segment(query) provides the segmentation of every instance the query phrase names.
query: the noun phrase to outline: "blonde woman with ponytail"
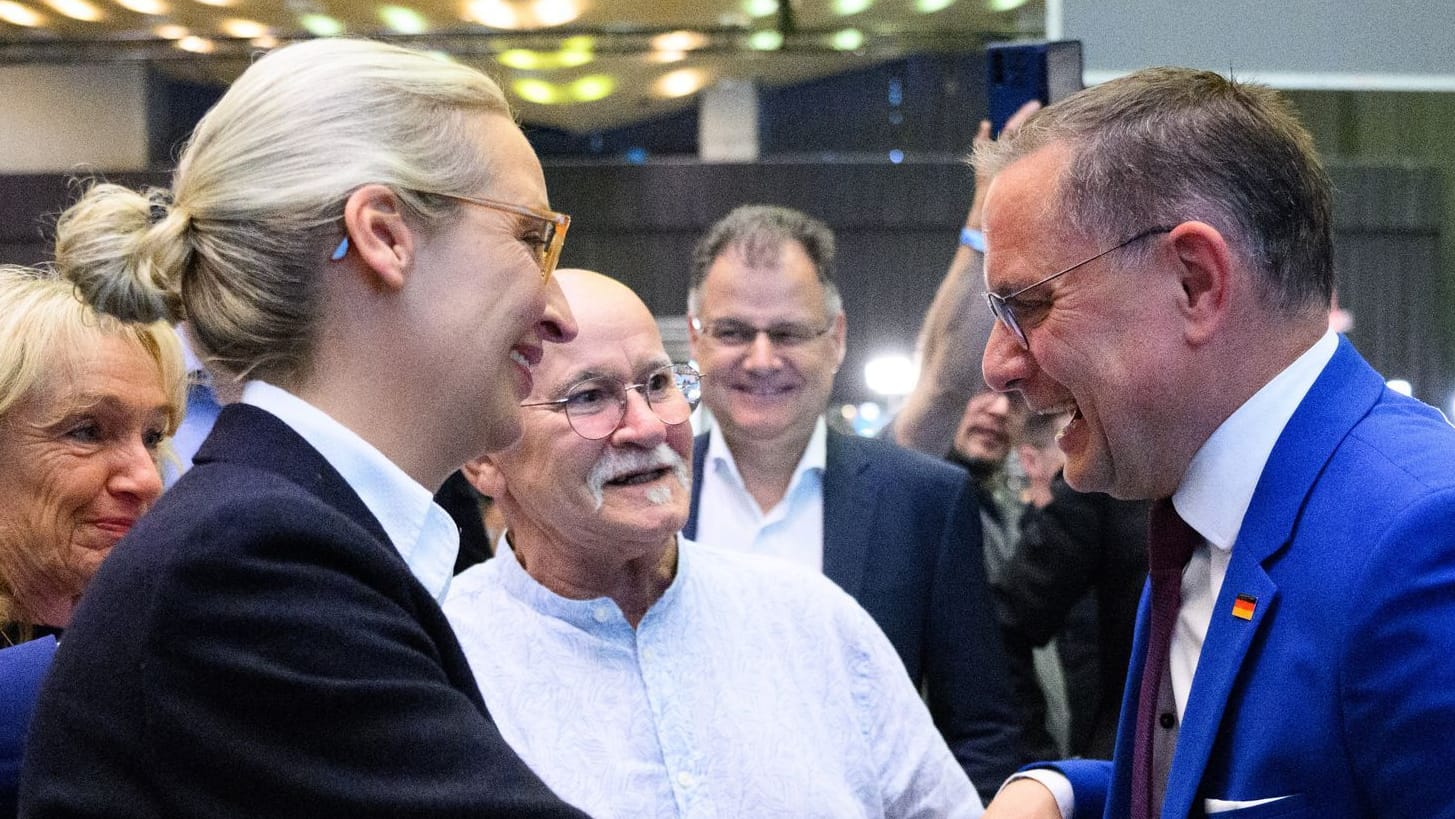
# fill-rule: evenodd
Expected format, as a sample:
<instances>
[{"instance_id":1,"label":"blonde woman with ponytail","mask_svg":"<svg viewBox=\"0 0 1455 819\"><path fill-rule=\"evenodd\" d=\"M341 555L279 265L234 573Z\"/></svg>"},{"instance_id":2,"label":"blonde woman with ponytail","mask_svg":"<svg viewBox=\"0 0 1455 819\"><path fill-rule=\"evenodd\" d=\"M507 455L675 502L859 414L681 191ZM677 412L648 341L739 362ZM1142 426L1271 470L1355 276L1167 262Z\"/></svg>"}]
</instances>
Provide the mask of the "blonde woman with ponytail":
<instances>
[{"instance_id":1,"label":"blonde woman with ponytail","mask_svg":"<svg viewBox=\"0 0 1455 819\"><path fill-rule=\"evenodd\" d=\"M134 191L106 183L89 188L57 224L57 258L94 308L128 320L185 322L212 370L242 384L242 400L224 409L190 469L118 546L77 610L37 706L21 787L22 814L44 816L580 816L548 791L501 740L440 608L458 546L458 532L430 495L465 460L513 443L543 344L572 339L576 327L551 277L570 218L550 211L541 168L494 82L475 70L406 49L358 40L322 40L284 47L257 60L198 124L167 191Z\"/></svg>"}]
</instances>

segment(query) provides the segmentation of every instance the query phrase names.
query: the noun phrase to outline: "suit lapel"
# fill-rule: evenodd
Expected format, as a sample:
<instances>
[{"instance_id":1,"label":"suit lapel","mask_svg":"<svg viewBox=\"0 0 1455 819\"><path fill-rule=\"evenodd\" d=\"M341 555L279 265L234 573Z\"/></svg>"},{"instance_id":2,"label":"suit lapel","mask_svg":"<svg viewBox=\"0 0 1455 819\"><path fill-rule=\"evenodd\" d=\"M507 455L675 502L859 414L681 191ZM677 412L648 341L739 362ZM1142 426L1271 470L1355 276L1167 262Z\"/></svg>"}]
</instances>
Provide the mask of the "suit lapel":
<instances>
[{"instance_id":1,"label":"suit lapel","mask_svg":"<svg viewBox=\"0 0 1455 819\"><path fill-rule=\"evenodd\" d=\"M688 518L682 530L683 536L689 539L695 539L699 507L704 473L707 467L706 460L706 455L710 433L704 433L695 437L694 441L692 466L691 502Z\"/></svg>"},{"instance_id":2,"label":"suit lapel","mask_svg":"<svg viewBox=\"0 0 1455 819\"><path fill-rule=\"evenodd\" d=\"M877 484L868 473L873 465L853 438L829 431L826 440L826 453L823 477L823 562L824 574L852 596L858 599L864 582L870 543L874 535L871 525L875 515L879 494Z\"/></svg>"},{"instance_id":3,"label":"suit lapel","mask_svg":"<svg viewBox=\"0 0 1455 819\"><path fill-rule=\"evenodd\" d=\"M1359 357L1347 340L1341 339L1336 353L1295 412L1276 443L1259 480L1233 549L1200 656L1174 755L1163 811L1168 816L1190 815L1224 711L1246 653L1276 602L1278 590L1263 564L1291 543L1303 505L1323 468L1350 430L1376 404L1384 387L1382 379ZM1238 618L1231 613L1239 593L1258 598L1250 620Z\"/></svg>"}]
</instances>

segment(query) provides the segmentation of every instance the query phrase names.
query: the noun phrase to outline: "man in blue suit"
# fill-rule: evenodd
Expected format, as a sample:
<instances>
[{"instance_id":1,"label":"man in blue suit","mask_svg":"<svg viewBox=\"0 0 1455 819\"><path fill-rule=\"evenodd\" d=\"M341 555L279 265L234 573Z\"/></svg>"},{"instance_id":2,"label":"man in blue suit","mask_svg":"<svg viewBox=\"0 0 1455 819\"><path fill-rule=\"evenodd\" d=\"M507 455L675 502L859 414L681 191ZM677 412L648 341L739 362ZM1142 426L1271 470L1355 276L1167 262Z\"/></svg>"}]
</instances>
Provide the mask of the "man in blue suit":
<instances>
[{"instance_id":1,"label":"man in blue suit","mask_svg":"<svg viewBox=\"0 0 1455 819\"><path fill-rule=\"evenodd\" d=\"M716 429L695 441L693 503L684 534L707 545L779 556L823 572L861 603L893 643L914 682L924 688L935 723L978 790L990 794L1016 766L1016 718L984 570L978 507L964 472L937 460L884 443L828 432L823 416L844 351L845 317L832 279L834 240L826 225L799 212L780 207L745 205L711 228L696 249L688 315L694 355L703 373L702 400L715 417Z\"/></svg>"},{"instance_id":2,"label":"man in blue suit","mask_svg":"<svg viewBox=\"0 0 1455 819\"><path fill-rule=\"evenodd\" d=\"M1066 762L1007 784L987 817L1455 817L1455 790L1447 771L1455 753L1455 451L1455 432L1436 411L1392 392L1349 344L1327 329L1332 280L1329 181L1292 109L1272 91L1189 69L1149 69L1083 92L1046 109L1011 138L976 156L995 176L985 207L987 300L999 320L983 356L984 373L993 388L1019 391L1035 411L1073 413L1059 439L1068 483L1080 490L1154 500L1154 518L1184 532L1192 556L1184 563L1156 527L1149 547L1155 588L1171 592L1143 596L1113 762ZM1159 622L1171 624L1171 639L1156 640Z\"/></svg>"}]
</instances>

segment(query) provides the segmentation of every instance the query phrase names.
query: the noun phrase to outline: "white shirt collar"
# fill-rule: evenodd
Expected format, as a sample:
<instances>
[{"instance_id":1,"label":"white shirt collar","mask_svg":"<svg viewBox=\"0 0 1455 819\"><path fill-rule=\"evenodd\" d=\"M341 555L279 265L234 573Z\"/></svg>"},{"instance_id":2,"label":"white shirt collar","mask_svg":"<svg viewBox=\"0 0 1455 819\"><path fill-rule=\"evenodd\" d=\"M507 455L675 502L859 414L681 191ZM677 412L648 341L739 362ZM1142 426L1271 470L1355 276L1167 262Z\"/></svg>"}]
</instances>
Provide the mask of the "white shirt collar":
<instances>
[{"instance_id":1,"label":"white shirt collar","mask_svg":"<svg viewBox=\"0 0 1455 819\"><path fill-rule=\"evenodd\" d=\"M1179 515L1213 546L1226 551L1231 548L1236 539L1260 477L1272 450L1286 425L1338 348L1338 336L1329 330L1311 347L1252 396L1219 426L1194 456L1172 500Z\"/></svg>"},{"instance_id":2,"label":"white shirt collar","mask_svg":"<svg viewBox=\"0 0 1455 819\"><path fill-rule=\"evenodd\" d=\"M805 474L813 470L821 475L826 465L826 440L827 430L825 421L821 416L816 422L805 450L791 477L787 494L791 495ZM744 485L740 473L719 425L709 435L705 459L708 464L724 466L740 486Z\"/></svg>"},{"instance_id":3,"label":"white shirt collar","mask_svg":"<svg viewBox=\"0 0 1455 819\"><path fill-rule=\"evenodd\" d=\"M306 401L282 389L261 381L248 381L241 400L275 415L318 451L350 486L377 520L414 575L437 600L443 600L451 579L459 547L459 530L447 513L433 501L433 494L358 435Z\"/></svg>"}]
</instances>

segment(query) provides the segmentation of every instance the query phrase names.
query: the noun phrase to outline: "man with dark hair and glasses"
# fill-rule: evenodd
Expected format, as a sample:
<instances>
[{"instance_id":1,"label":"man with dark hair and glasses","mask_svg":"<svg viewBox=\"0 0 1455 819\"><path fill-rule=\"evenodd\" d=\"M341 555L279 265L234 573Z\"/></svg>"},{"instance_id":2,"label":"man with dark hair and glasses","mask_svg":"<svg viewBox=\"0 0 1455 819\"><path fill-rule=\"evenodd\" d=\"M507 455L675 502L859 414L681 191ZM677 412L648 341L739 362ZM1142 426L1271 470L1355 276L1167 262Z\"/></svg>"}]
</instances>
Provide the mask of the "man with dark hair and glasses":
<instances>
[{"instance_id":1,"label":"man with dark hair and glasses","mask_svg":"<svg viewBox=\"0 0 1455 819\"><path fill-rule=\"evenodd\" d=\"M504 512L508 533L496 557L456 577L445 607L492 715L511 748L561 797L597 818L665 815L975 817L983 810L977 794L938 733L888 640L861 607L823 578L773 561L695 544L677 534L687 516L691 435L688 417L697 397L698 373L668 360L654 319L639 298L618 282L585 270L556 274L580 328L575 340L548 348L534 371L518 444L468 465L467 474Z\"/></svg>"},{"instance_id":2,"label":"man with dark hair and glasses","mask_svg":"<svg viewBox=\"0 0 1455 819\"><path fill-rule=\"evenodd\" d=\"M937 726L978 790L993 791L1018 764L1017 719L984 567L979 509L965 473L944 462L885 443L830 432L823 417L844 352L846 321L833 276L835 238L824 223L789 208L753 205L737 208L712 227L696 246L688 304L689 332L695 358L704 372L703 402L711 412L715 427L695 441L694 509L683 532L705 544L779 557L825 575L850 594L873 616L897 650L912 680L924 690Z\"/></svg>"},{"instance_id":3,"label":"man with dark hair and glasses","mask_svg":"<svg viewBox=\"0 0 1455 819\"><path fill-rule=\"evenodd\" d=\"M1034 771L1004 787L988 814L1019 817L1452 817L1455 797L1447 767L1455 754L1455 450L1455 432L1437 411L1394 391L1327 322L1333 281L1330 182L1289 104L1269 89L1186 68L1143 70L1066 98L1029 119L1017 134L976 153L977 165L995 174L985 206L985 285L996 324L983 355L984 378L997 390L1019 392L1034 412L1070 414L1058 437L1067 483L1079 490L1152 501L1148 585L1139 612L1113 762L1077 760Z\"/></svg>"}]
</instances>

